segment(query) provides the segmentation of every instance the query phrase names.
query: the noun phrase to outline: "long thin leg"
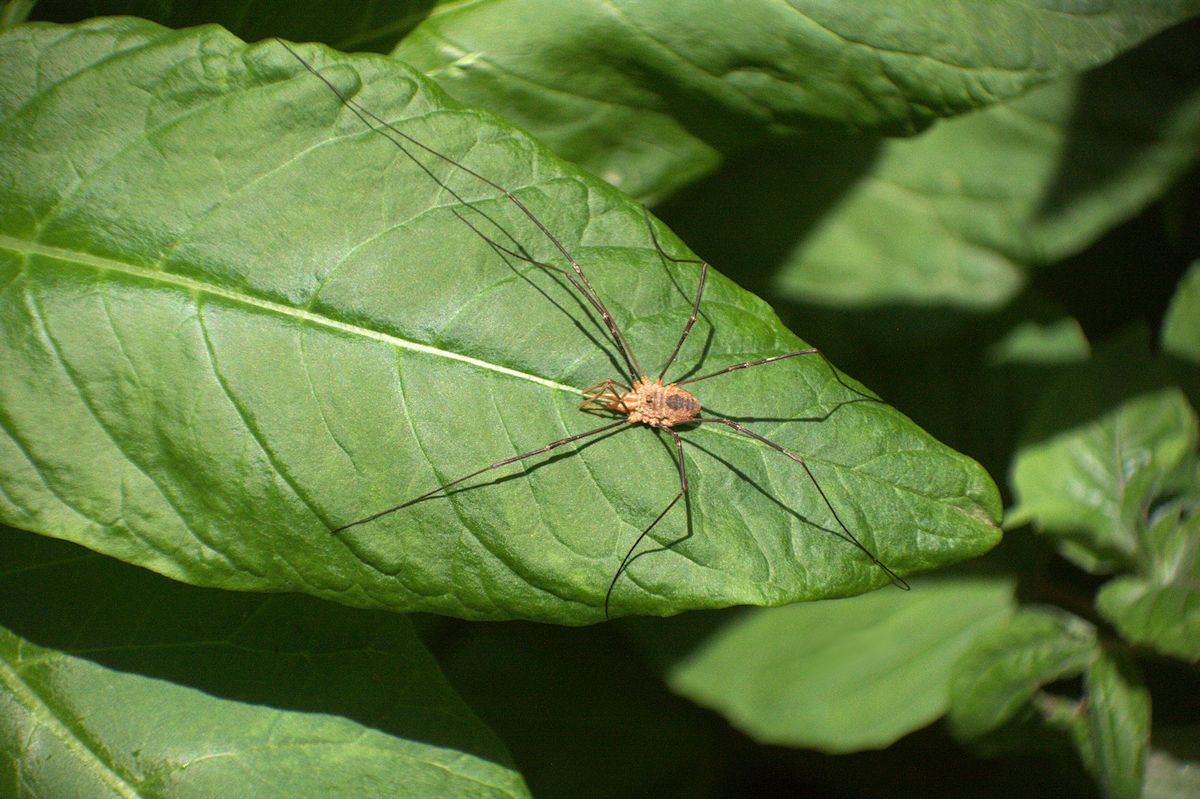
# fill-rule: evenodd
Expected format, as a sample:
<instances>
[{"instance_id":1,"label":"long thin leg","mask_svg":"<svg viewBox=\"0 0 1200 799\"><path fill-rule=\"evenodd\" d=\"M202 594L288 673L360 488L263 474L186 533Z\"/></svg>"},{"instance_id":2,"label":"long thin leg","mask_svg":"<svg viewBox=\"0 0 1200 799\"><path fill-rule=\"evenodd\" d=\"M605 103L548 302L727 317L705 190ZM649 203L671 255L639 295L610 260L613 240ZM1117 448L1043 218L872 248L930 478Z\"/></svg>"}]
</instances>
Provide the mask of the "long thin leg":
<instances>
[{"instance_id":1,"label":"long thin leg","mask_svg":"<svg viewBox=\"0 0 1200 799\"><path fill-rule=\"evenodd\" d=\"M768 357L752 361L735 364L703 376L680 381L676 384L681 386L687 384L697 382L738 370L774 362L798 356L816 354L824 356L815 347L805 350L797 351Z\"/></svg>"},{"instance_id":2,"label":"long thin leg","mask_svg":"<svg viewBox=\"0 0 1200 799\"><path fill-rule=\"evenodd\" d=\"M658 380L662 381L667 371L673 363L690 332L698 316L698 311L705 285L706 277L709 266L706 262L701 262L701 268L696 292L690 315L670 356L661 370Z\"/></svg>"},{"instance_id":3,"label":"long thin leg","mask_svg":"<svg viewBox=\"0 0 1200 799\"><path fill-rule=\"evenodd\" d=\"M825 364L836 381L848 390L867 400L879 402L878 398L864 392L846 383L823 352L816 348L810 348L803 350L781 354L752 361L735 364L703 376L680 381L676 384L681 385L697 382L739 370L775 362L794 357L808 355L818 355Z\"/></svg>"},{"instance_id":4,"label":"long thin leg","mask_svg":"<svg viewBox=\"0 0 1200 799\"><path fill-rule=\"evenodd\" d=\"M903 590L909 590L909 584L873 554L847 527L803 458L778 444L732 420L720 417L707 417L690 420L697 423L717 423L725 425L778 451L801 465L807 475L838 525L853 544L865 554L878 566L891 577L892 583Z\"/></svg>"},{"instance_id":5,"label":"long thin leg","mask_svg":"<svg viewBox=\"0 0 1200 799\"><path fill-rule=\"evenodd\" d=\"M661 382L677 356L697 318L699 308L705 285L709 264L703 260L676 258L665 252L658 241L647 210L643 207L643 214L654 245L660 256L674 263L686 263L699 264L701 268L695 296L690 315L672 352L659 374L658 379Z\"/></svg>"},{"instance_id":6,"label":"long thin leg","mask_svg":"<svg viewBox=\"0 0 1200 799\"><path fill-rule=\"evenodd\" d=\"M500 467L547 452L569 443L608 431L622 425L629 426L624 418L592 430L566 437L534 450L506 458L462 477L440 486L412 499L387 509L362 518L332 530L331 533L336 535L349 528L370 522L384 516L400 510L443 492L460 483Z\"/></svg>"},{"instance_id":7,"label":"long thin leg","mask_svg":"<svg viewBox=\"0 0 1200 799\"><path fill-rule=\"evenodd\" d=\"M609 608L611 596L618 580L633 558L634 552L648 534L671 509L687 493L686 469L683 454L682 440L676 432L669 428L664 428L672 437L676 448L678 471L680 483L680 490L675 496L653 521L641 533L626 553L618 569L615 573L606 592L604 606L605 618L609 619Z\"/></svg>"},{"instance_id":8,"label":"long thin leg","mask_svg":"<svg viewBox=\"0 0 1200 799\"><path fill-rule=\"evenodd\" d=\"M622 412L628 415L632 412L625 402L621 394L617 393L616 388L620 388L624 391L629 391L631 388L611 378L607 378L582 391L585 398L580 404L580 409L601 410L606 409L604 397L606 393L611 396L613 401L619 404Z\"/></svg>"},{"instance_id":9,"label":"long thin leg","mask_svg":"<svg viewBox=\"0 0 1200 799\"><path fill-rule=\"evenodd\" d=\"M512 203L528 218L565 258L580 280L591 292L597 308L613 336L616 344L630 367L639 377L642 372L627 341L581 267L567 249L537 217L510 191L484 176L405 133L345 95L291 47L280 39L275 39L286 49L310 72L324 83L340 101L371 129L390 141L463 204L470 205L458 195L439 181L398 141L387 133L393 133L408 143L450 164L503 194Z\"/></svg>"},{"instance_id":10,"label":"long thin leg","mask_svg":"<svg viewBox=\"0 0 1200 799\"><path fill-rule=\"evenodd\" d=\"M617 338L619 332L612 325L608 325L612 318L605 317L606 311L599 299L581 285L576 277L569 271L560 267L533 259L527 255L508 248L491 238L456 210L450 209L458 218L488 244L502 253L545 269L560 273L582 294L606 322L610 333L618 343L618 349L625 361L626 366L629 371L627 375L632 381L641 376L640 371L634 372L636 365L636 359L631 360L620 346L620 342Z\"/></svg>"}]
</instances>

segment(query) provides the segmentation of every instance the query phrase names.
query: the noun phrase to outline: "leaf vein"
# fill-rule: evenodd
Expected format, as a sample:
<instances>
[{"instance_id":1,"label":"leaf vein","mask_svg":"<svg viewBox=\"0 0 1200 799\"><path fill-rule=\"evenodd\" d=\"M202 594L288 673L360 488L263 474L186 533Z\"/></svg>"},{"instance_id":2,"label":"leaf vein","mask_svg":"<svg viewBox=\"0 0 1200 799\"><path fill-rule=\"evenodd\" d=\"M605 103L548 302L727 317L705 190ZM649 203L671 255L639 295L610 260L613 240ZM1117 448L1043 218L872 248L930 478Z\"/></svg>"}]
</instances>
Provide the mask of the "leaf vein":
<instances>
[{"instance_id":1,"label":"leaf vein","mask_svg":"<svg viewBox=\"0 0 1200 799\"><path fill-rule=\"evenodd\" d=\"M109 763L105 762L97 751L87 742L62 718L55 712L21 676L20 671L0 658L0 683L7 687L12 696L56 738L106 785L120 796L130 799L141 799L142 793Z\"/></svg>"},{"instance_id":2,"label":"leaf vein","mask_svg":"<svg viewBox=\"0 0 1200 799\"><path fill-rule=\"evenodd\" d=\"M228 556L201 535L198 529L191 524L181 508L157 480L127 453L117 437L103 419L84 390L80 379L69 366L58 343L54 338L34 293L29 291L31 317L36 321L63 371L75 390L83 406L123 459L141 474L171 508L184 526L198 541L215 554L235 566ZM175 553L167 551L156 542L138 531L136 525L126 523L122 529L170 561L175 561ZM114 529L114 524L92 520L109 529Z\"/></svg>"},{"instance_id":3,"label":"leaf vein","mask_svg":"<svg viewBox=\"0 0 1200 799\"><path fill-rule=\"evenodd\" d=\"M466 364L474 368L495 372L531 382L553 390L580 395L578 388L505 366L346 322L328 316L181 275L165 272L72 250L20 240L0 233L0 246L91 268L97 271L110 271L179 288L194 294L219 298L257 310L358 337L371 339L395 348L417 352Z\"/></svg>"},{"instance_id":4,"label":"leaf vein","mask_svg":"<svg viewBox=\"0 0 1200 799\"><path fill-rule=\"evenodd\" d=\"M286 468L282 461L268 444L266 438L245 408L236 396L219 366L214 344L203 311L203 304L198 303L196 318L201 332L212 373L219 386L255 443L266 458L273 472L278 475L315 518L328 526L320 512ZM285 548L274 547L276 556L285 563L297 578L302 578L302 573L289 559ZM260 572L251 571L258 576L262 576ZM277 540L272 539L274 544L278 544Z\"/></svg>"}]
</instances>

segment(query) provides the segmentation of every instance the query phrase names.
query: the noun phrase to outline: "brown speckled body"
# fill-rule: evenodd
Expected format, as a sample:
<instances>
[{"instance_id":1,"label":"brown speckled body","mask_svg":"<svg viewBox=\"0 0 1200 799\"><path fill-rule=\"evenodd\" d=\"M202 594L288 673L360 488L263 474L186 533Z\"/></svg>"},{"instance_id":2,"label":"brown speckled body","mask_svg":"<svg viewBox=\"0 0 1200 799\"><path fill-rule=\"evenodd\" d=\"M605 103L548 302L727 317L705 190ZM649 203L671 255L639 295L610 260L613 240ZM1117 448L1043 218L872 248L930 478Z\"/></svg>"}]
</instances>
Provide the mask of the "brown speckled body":
<instances>
[{"instance_id":1,"label":"brown speckled body","mask_svg":"<svg viewBox=\"0 0 1200 799\"><path fill-rule=\"evenodd\" d=\"M700 402L689 392L675 384L663 384L660 379L651 380L643 375L629 388L610 379L600 382L586 391L582 407L599 407L626 414L628 422L643 423L655 428L667 428L690 421L698 416L701 410Z\"/></svg>"}]
</instances>

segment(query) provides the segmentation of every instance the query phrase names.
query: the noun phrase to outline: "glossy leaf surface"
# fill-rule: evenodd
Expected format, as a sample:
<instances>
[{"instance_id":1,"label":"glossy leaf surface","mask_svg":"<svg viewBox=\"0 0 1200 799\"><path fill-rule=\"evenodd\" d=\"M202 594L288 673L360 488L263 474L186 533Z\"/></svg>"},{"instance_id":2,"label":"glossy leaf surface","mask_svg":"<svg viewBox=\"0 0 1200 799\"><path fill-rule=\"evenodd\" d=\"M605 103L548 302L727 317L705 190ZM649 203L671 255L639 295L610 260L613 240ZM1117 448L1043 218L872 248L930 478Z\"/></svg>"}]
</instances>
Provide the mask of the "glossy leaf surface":
<instances>
[{"instance_id":1,"label":"glossy leaf surface","mask_svg":"<svg viewBox=\"0 0 1200 799\"><path fill-rule=\"evenodd\" d=\"M566 457L533 461L336 537L328 531L503 458L597 426L606 420L578 412L579 389L619 372L620 359L584 300L556 274L493 250L457 213L509 248L566 266L548 239L493 188L423 151L405 153L368 129L276 41L247 47L217 28L173 32L145 23L119 19L70 28L26 26L0 40L7 71L0 122L2 315L3 515L14 525L69 539L186 581L228 588L302 591L347 603L484 618L526 618L574 623L600 620L605 590L625 551L679 488L668 440L641 426L559 451ZM891 567L907 573L979 554L997 541L998 496L986 473L808 356L696 384L708 412L733 415L805 457L846 524ZM613 597L613 613L670 614L689 607L780 603L859 592L887 582L887 576L845 540L798 464L726 428L685 429L692 535L681 507L658 527L644 549L670 548L635 560ZM655 251L640 208L490 116L450 104L412 72L382 58L341 58L305 48L332 83L374 112L516 193L585 267L648 372L665 361L689 312L698 268L666 263ZM701 315L668 380L803 347L763 303L712 272ZM674 255L687 254L661 227L657 236Z\"/></svg>"}]
</instances>

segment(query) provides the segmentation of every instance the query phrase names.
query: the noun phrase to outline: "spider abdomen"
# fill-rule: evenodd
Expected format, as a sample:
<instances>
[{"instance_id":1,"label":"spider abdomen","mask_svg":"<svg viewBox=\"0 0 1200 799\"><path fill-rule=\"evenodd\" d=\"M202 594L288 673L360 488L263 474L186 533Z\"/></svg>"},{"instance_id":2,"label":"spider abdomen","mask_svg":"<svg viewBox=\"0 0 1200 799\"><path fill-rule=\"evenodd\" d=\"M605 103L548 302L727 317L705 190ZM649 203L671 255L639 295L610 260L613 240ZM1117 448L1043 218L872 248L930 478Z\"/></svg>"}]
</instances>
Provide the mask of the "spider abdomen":
<instances>
[{"instance_id":1,"label":"spider abdomen","mask_svg":"<svg viewBox=\"0 0 1200 799\"><path fill-rule=\"evenodd\" d=\"M629 422L640 422L652 427L668 428L689 421L698 416L701 410L700 402L689 392L674 384L664 385L658 378L652 381L643 378L635 382L632 389L620 395L619 400L609 405L610 409L628 413Z\"/></svg>"}]
</instances>

